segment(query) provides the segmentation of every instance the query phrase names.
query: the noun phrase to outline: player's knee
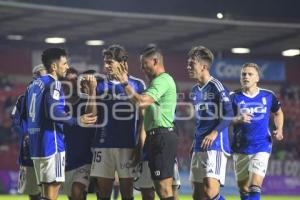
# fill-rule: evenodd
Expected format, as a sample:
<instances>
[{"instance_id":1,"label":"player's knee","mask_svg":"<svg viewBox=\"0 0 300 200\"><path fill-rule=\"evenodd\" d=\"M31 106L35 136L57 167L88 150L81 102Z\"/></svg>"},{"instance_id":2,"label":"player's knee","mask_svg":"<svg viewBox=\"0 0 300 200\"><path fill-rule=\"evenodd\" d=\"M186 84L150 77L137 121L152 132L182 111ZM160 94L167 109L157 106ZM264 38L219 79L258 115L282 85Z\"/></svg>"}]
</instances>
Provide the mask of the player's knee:
<instances>
[{"instance_id":1,"label":"player's knee","mask_svg":"<svg viewBox=\"0 0 300 200\"><path fill-rule=\"evenodd\" d=\"M249 193L261 193L261 187L260 187L256 185L251 185L249 188Z\"/></svg>"},{"instance_id":2,"label":"player's knee","mask_svg":"<svg viewBox=\"0 0 300 200\"><path fill-rule=\"evenodd\" d=\"M204 190L205 196L209 199L213 199L219 194L219 190L217 188L209 187L205 187Z\"/></svg>"}]
</instances>

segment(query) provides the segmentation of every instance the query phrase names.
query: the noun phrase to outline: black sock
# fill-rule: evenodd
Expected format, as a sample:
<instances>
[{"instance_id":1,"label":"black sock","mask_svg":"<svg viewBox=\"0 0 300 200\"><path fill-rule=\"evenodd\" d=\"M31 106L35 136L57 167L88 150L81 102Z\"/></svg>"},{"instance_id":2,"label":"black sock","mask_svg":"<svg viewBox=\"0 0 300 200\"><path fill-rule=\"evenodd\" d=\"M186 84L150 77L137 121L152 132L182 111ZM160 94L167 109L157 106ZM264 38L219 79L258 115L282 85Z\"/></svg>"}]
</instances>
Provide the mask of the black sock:
<instances>
[{"instance_id":1,"label":"black sock","mask_svg":"<svg viewBox=\"0 0 300 200\"><path fill-rule=\"evenodd\" d=\"M119 193L119 186L117 185L116 184L113 188L113 198L114 200L118 199Z\"/></svg>"},{"instance_id":2,"label":"black sock","mask_svg":"<svg viewBox=\"0 0 300 200\"><path fill-rule=\"evenodd\" d=\"M110 200L110 197L99 197L99 200Z\"/></svg>"}]
</instances>

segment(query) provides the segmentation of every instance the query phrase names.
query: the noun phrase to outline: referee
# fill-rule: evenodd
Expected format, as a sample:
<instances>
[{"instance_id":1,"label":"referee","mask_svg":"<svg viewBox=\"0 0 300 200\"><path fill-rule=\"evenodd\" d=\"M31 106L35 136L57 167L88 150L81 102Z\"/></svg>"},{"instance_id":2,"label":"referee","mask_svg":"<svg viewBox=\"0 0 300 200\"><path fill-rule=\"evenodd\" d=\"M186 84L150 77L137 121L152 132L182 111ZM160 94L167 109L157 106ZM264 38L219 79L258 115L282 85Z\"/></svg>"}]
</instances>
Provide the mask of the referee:
<instances>
[{"instance_id":1,"label":"referee","mask_svg":"<svg viewBox=\"0 0 300 200\"><path fill-rule=\"evenodd\" d=\"M149 166L156 190L161 200L174 200L174 195L172 191L173 174L173 170L177 148L178 140L173 124L176 104L176 86L173 79L165 70L163 62L163 57L161 51L155 47L148 47L141 53L140 60L142 69L150 82L149 86L141 96L135 92L130 84L128 84L128 77L125 72L124 66L120 65L114 69L114 76L121 82L130 101L140 108L144 110L144 126L147 134L146 139L146 151L149 161Z\"/></svg>"}]
</instances>

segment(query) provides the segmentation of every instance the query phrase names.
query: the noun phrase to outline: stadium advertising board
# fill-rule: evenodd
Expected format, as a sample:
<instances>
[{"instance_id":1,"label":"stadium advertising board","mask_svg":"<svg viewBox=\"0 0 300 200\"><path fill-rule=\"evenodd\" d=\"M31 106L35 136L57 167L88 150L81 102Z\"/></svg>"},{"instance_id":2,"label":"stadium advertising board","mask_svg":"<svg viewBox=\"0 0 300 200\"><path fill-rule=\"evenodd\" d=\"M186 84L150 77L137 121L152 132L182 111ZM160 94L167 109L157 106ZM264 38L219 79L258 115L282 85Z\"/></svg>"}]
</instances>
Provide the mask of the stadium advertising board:
<instances>
[{"instance_id":1,"label":"stadium advertising board","mask_svg":"<svg viewBox=\"0 0 300 200\"><path fill-rule=\"evenodd\" d=\"M242 65L247 62L252 62L256 63L260 67L261 73L261 80L264 81L285 81L286 79L285 70L285 66L283 62L272 61L254 60L246 60L220 59L216 59L213 64L212 68L211 69L211 74L215 77L221 80L239 80L240 78L240 70Z\"/></svg>"}]
</instances>

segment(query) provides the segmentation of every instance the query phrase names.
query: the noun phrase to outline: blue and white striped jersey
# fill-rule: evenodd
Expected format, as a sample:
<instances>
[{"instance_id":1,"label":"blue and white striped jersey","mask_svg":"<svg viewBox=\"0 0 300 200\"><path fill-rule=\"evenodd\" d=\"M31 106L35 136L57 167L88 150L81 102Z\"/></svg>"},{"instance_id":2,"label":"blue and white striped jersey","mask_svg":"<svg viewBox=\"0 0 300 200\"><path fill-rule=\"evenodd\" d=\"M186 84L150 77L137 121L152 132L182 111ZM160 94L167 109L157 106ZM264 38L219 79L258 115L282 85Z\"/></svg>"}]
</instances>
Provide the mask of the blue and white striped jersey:
<instances>
[{"instance_id":1,"label":"blue and white striped jersey","mask_svg":"<svg viewBox=\"0 0 300 200\"><path fill-rule=\"evenodd\" d=\"M77 124L77 120L65 112L64 107L65 102L63 89L60 82L56 80L50 75L40 77L33 81L28 87L26 93L26 115L28 126L28 130L30 141L30 152L31 158L42 158L49 157L56 153L65 151L64 143L63 138L63 124L67 124L71 126Z\"/></svg>"},{"instance_id":2,"label":"blue and white striped jersey","mask_svg":"<svg viewBox=\"0 0 300 200\"><path fill-rule=\"evenodd\" d=\"M134 148L137 142L139 115L138 109L134 104L130 103L126 94L124 88L120 83L115 81L102 80L98 82L96 90L97 96L102 96L101 100L97 103L102 103L98 108L98 124L101 124L101 128L97 128L95 141L94 142L93 147L100 148ZM137 93L141 94L145 89L145 85L143 81L132 76L129 75L128 82L133 88Z\"/></svg>"},{"instance_id":3,"label":"blue and white striped jersey","mask_svg":"<svg viewBox=\"0 0 300 200\"><path fill-rule=\"evenodd\" d=\"M192 98L196 116L196 127L195 134L193 151L197 152L209 150L215 150L222 151L225 153L230 154L230 150L228 132L228 127L232 119L233 115L232 107L229 95L228 89L224 87L222 83L215 78L211 77L211 78L206 84L201 87L197 84L192 89ZM200 147L204 137L211 133L215 129L218 133L217 137L209 149L205 149L205 150Z\"/></svg>"}]
</instances>

